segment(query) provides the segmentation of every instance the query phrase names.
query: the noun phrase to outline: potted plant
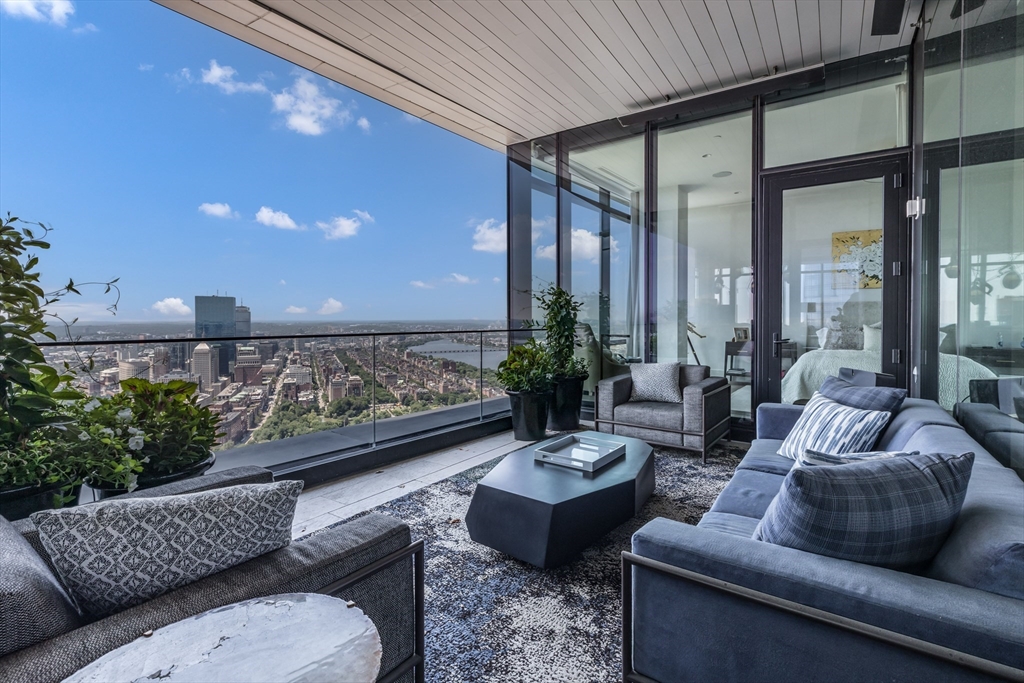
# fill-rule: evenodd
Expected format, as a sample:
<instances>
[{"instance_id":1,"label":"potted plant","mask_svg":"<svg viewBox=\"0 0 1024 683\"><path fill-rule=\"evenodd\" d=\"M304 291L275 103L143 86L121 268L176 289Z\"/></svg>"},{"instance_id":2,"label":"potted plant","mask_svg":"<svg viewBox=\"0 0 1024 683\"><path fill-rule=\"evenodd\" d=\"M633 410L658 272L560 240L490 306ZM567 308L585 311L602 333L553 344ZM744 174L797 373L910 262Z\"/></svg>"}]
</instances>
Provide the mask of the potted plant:
<instances>
[{"instance_id":1,"label":"potted plant","mask_svg":"<svg viewBox=\"0 0 1024 683\"><path fill-rule=\"evenodd\" d=\"M141 378L122 380L120 393L106 399L95 399L83 407L82 424L96 427L123 446L137 462L130 481L124 481L121 470L115 467L90 472L90 486L106 497L127 492L136 488L144 489L203 474L215 463L212 447L216 444L219 416L197 402L195 383L180 381L153 383Z\"/></svg>"},{"instance_id":2,"label":"potted plant","mask_svg":"<svg viewBox=\"0 0 1024 683\"><path fill-rule=\"evenodd\" d=\"M567 291L558 287L550 286L536 297L545 315L543 326L546 332L546 346L553 362L554 388L548 415L548 430L561 431L578 429L582 404L584 383L589 376L586 359L575 357L575 349L582 345L577 335L578 315L583 305Z\"/></svg>"},{"instance_id":3,"label":"potted plant","mask_svg":"<svg viewBox=\"0 0 1024 683\"><path fill-rule=\"evenodd\" d=\"M552 362L547 350L534 339L530 339L524 344L512 347L506 360L499 362L496 379L505 389L510 398L514 436L517 440L534 441L544 438L552 385Z\"/></svg>"}]
</instances>

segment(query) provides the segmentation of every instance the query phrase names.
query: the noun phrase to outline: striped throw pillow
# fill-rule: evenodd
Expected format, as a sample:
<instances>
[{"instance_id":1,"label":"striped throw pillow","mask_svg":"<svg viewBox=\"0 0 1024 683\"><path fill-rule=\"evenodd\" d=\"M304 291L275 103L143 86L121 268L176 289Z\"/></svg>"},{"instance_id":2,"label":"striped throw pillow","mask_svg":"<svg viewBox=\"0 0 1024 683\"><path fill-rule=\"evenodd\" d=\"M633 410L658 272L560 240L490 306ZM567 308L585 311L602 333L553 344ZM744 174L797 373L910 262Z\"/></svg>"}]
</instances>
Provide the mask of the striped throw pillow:
<instances>
[{"instance_id":1,"label":"striped throw pillow","mask_svg":"<svg viewBox=\"0 0 1024 683\"><path fill-rule=\"evenodd\" d=\"M918 451L910 452L894 452L878 451L863 453L852 453L841 455L834 455L807 449L798 457L796 467L832 466L843 465L866 461L913 455L917 455Z\"/></svg>"},{"instance_id":2,"label":"striped throw pillow","mask_svg":"<svg viewBox=\"0 0 1024 683\"><path fill-rule=\"evenodd\" d=\"M827 398L816 392L806 405L799 419L784 441L779 451L780 455L796 460L807 450L838 455L870 451L889 421L890 415L887 411L863 410L846 406Z\"/></svg>"},{"instance_id":3,"label":"striped throw pillow","mask_svg":"<svg viewBox=\"0 0 1024 683\"><path fill-rule=\"evenodd\" d=\"M793 467L753 533L754 539L830 557L890 568L916 567L932 559L942 547L961 510L974 461L974 453L955 455L921 453L904 457L870 460L838 467Z\"/></svg>"}]
</instances>

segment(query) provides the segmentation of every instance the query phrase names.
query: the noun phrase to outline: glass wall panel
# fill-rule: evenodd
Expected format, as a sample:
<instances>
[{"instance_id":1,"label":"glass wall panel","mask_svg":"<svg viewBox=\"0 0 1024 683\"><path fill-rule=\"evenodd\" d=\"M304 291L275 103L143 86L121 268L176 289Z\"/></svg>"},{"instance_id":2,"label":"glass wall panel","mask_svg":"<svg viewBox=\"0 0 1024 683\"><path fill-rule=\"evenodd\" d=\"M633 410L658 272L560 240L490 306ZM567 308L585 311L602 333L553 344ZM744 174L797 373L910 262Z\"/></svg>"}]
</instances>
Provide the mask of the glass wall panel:
<instances>
[{"instance_id":1,"label":"glass wall panel","mask_svg":"<svg viewBox=\"0 0 1024 683\"><path fill-rule=\"evenodd\" d=\"M655 360L707 364L714 376L728 376L733 388L732 404L734 417L750 417L752 372L751 209L752 123L749 111L660 130L657 135L658 195L656 245L656 325L650 343Z\"/></svg>"},{"instance_id":2,"label":"glass wall panel","mask_svg":"<svg viewBox=\"0 0 1024 683\"><path fill-rule=\"evenodd\" d=\"M511 240L512 248L509 260L511 328L523 327L526 322L542 317L534 297L539 291L556 282L556 233L555 136L511 146L509 158L509 181Z\"/></svg>"},{"instance_id":3,"label":"glass wall panel","mask_svg":"<svg viewBox=\"0 0 1024 683\"><path fill-rule=\"evenodd\" d=\"M590 359L591 373L585 387L585 402L589 402L598 379L627 372L627 363L640 361L643 356L644 241L643 236L644 143L642 135L625 132L614 122L614 126L567 133L563 138L568 176L562 195L562 225L559 257L563 286L584 304L580 315L582 346L579 353Z\"/></svg>"},{"instance_id":4,"label":"glass wall panel","mask_svg":"<svg viewBox=\"0 0 1024 683\"><path fill-rule=\"evenodd\" d=\"M899 73L865 83L846 85L841 83L834 89L827 75L825 91L791 100L767 104L765 108L765 167L771 167L894 148L907 145L908 112L907 107L908 80L905 56L896 56L888 69L899 68Z\"/></svg>"}]
</instances>

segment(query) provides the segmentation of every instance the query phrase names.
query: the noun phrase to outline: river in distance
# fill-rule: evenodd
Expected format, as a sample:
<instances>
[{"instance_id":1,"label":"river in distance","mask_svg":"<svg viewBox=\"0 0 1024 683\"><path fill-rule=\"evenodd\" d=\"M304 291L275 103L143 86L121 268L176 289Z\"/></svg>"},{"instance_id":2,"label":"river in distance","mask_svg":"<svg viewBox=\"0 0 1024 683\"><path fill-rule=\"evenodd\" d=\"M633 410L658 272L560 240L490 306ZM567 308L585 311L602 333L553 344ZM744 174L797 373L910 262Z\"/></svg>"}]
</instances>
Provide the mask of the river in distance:
<instances>
[{"instance_id":1,"label":"river in distance","mask_svg":"<svg viewBox=\"0 0 1024 683\"><path fill-rule=\"evenodd\" d=\"M457 361L478 367L480 363L480 347L441 340L436 340L417 346L409 347L411 351L421 355L447 359ZM483 353L483 367L496 370L498 365L507 356L506 351L502 349L489 349L485 347Z\"/></svg>"}]
</instances>

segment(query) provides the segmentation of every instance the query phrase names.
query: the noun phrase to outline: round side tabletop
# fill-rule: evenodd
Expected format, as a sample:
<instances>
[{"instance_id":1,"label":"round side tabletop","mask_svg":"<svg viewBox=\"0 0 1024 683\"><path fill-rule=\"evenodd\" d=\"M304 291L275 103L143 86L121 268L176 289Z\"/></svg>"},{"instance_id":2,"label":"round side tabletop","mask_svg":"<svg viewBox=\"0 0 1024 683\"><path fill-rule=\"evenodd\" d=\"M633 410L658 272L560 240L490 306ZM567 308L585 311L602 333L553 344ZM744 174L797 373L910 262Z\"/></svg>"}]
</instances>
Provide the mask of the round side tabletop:
<instances>
[{"instance_id":1,"label":"round side tabletop","mask_svg":"<svg viewBox=\"0 0 1024 683\"><path fill-rule=\"evenodd\" d=\"M351 607L343 600L325 595L297 593L258 598L221 607L168 625L106 654L66 679L65 683L102 683L157 680L196 683L278 682L329 683L344 681L373 683L378 676L382 653L380 637L372 621L357 607Z\"/></svg>"}]
</instances>

